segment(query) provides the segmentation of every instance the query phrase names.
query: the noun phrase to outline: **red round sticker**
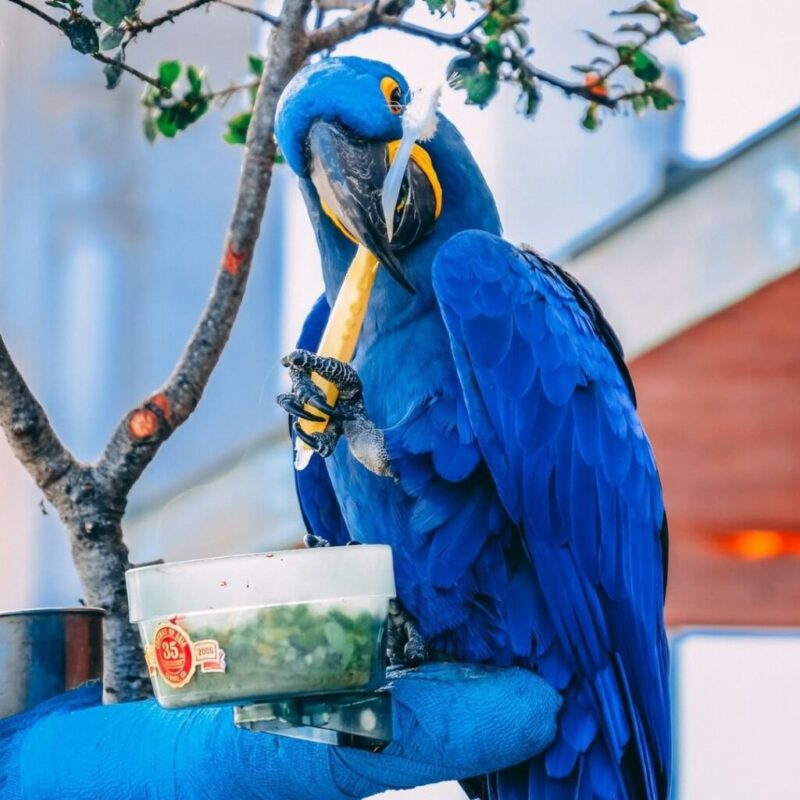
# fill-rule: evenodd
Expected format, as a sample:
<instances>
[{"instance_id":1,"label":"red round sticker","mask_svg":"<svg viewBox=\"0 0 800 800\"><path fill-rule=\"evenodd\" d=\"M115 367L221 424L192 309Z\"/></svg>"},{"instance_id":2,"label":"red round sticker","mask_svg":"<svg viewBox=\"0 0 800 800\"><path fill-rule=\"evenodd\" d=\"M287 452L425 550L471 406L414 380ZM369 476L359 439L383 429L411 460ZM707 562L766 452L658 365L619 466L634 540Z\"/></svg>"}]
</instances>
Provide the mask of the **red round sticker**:
<instances>
[{"instance_id":1,"label":"red round sticker","mask_svg":"<svg viewBox=\"0 0 800 800\"><path fill-rule=\"evenodd\" d=\"M165 623L156 628L153 639L153 648L158 671L162 678L171 686L175 688L183 687L192 679L195 669L193 646L188 634L175 624Z\"/></svg>"}]
</instances>

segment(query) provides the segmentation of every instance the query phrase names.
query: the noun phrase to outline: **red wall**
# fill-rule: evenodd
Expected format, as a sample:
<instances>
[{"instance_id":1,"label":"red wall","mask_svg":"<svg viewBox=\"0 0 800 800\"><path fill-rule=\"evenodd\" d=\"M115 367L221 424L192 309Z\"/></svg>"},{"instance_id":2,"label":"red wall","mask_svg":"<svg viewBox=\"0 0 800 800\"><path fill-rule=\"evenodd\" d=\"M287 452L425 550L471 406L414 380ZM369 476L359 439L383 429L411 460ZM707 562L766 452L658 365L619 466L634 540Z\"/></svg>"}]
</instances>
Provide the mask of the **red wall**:
<instances>
[{"instance_id":1,"label":"red wall","mask_svg":"<svg viewBox=\"0 0 800 800\"><path fill-rule=\"evenodd\" d=\"M671 536L670 579L667 602L667 623L800 624L800 324L800 269L633 361L631 369L637 390L640 412L655 450L664 486ZM753 528L797 531L797 542L784 536L784 555L748 561L721 551L719 535L732 530Z\"/></svg>"}]
</instances>

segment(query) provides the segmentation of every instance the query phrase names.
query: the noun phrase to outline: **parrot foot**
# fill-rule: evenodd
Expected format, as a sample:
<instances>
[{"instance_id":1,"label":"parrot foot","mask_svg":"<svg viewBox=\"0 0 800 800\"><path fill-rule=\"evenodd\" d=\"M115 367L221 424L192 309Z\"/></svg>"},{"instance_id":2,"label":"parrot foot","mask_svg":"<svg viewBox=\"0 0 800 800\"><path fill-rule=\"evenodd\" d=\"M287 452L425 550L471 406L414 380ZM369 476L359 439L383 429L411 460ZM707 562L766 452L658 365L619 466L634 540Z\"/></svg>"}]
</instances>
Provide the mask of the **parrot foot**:
<instances>
[{"instance_id":1,"label":"parrot foot","mask_svg":"<svg viewBox=\"0 0 800 800\"><path fill-rule=\"evenodd\" d=\"M292 416L315 421L321 419L305 409L306 404L327 415L330 419L326 428L322 433L306 433L295 422L294 429L297 436L323 457L331 455L335 449L341 436L346 437L351 455L365 467L376 474L383 476L392 476L383 434L366 415L361 381L356 371L351 365L333 358L317 355L306 350L293 351L282 359L282 364L288 368L292 385L292 391L278 396L277 401ZM312 371L335 386L339 393L336 407L330 407L322 390L311 381Z\"/></svg>"},{"instance_id":2,"label":"parrot foot","mask_svg":"<svg viewBox=\"0 0 800 800\"><path fill-rule=\"evenodd\" d=\"M425 662L428 656L426 643L415 620L398 599L392 599L389 606L389 618L387 644L387 654L390 664L394 666L415 667Z\"/></svg>"},{"instance_id":3,"label":"parrot foot","mask_svg":"<svg viewBox=\"0 0 800 800\"><path fill-rule=\"evenodd\" d=\"M330 543L328 540L310 533L306 533L303 540L306 548L310 548L331 547Z\"/></svg>"}]
</instances>

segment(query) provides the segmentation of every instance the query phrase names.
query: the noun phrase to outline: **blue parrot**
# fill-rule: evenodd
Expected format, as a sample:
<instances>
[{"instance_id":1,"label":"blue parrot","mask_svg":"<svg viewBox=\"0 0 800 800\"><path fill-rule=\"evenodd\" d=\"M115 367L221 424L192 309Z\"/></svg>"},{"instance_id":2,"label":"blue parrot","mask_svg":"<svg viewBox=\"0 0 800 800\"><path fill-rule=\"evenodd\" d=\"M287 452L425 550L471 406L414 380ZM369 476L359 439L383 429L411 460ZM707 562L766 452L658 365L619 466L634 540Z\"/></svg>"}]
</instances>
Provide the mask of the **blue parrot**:
<instances>
[{"instance_id":1,"label":"blue parrot","mask_svg":"<svg viewBox=\"0 0 800 800\"><path fill-rule=\"evenodd\" d=\"M313 541L385 543L393 547L399 599L409 615L405 656L419 660L419 635L431 657L526 667L536 671L564 696L556 740L541 757L487 778L484 791L493 798L664 800L668 794L671 755L667 644L663 621L667 555L667 527L660 482L652 451L637 414L635 394L618 339L592 297L573 277L531 250L504 242L494 199L458 130L438 111L420 147L424 156L390 164L389 143L409 144L407 118L415 98L403 76L386 64L355 58L330 58L305 68L288 87L279 106L276 128L278 145L299 180L321 254L325 291L306 320L297 349L285 358L293 388L278 399L295 421L294 431L316 451L307 468L295 474L300 506ZM349 365L314 353L358 243L370 250L380 262L355 356ZM339 401L332 407L309 378L313 372L339 387ZM300 431L296 419L320 417L310 407L331 417L324 433Z\"/></svg>"}]
</instances>

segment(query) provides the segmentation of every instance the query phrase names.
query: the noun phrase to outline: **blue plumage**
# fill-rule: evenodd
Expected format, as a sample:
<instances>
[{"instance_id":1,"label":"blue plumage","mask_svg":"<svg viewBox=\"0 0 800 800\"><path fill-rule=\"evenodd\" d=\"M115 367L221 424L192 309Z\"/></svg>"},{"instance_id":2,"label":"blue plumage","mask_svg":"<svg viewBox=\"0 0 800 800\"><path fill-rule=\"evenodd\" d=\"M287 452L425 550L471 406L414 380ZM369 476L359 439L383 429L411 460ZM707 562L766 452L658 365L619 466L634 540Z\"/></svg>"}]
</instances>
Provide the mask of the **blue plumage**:
<instances>
[{"instance_id":1,"label":"blue plumage","mask_svg":"<svg viewBox=\"0 0 800 800\"><path fill-rule=\"evenodd\" d=\"M591 297L570 276L537 255L503 242L492 196L458 132L441 116L435 138L425 144L442 185L444 205L432 233L401 254L403 269L417 291L412 297L380 269L353 365L362 379L367 413L384 434L395 479L376 476L354 459L343 441L324 463L317 455L296 483L305 518L313 532L340 542L345 529L354 539L393 545L399 594L434 650L444 657L530 666L565 694L557 740L539 760L490 778L491 795L508 800L523 798L666 798L670 765L670 729L667 681L668 655L662 615L666 552L664 508L655 462L635 409L635 398L619 342ZM303 157L303 142L314 119L331 117L366 139L398 139L397 117L381 110L380 77L389 75L408 87L387 65L342 58L312 67L284 99L278 122L278 140L300 180L322 253L326 293L309 318L302 345L313 350L355 249L322 212Z\"/></svg>"}]
</instances>

